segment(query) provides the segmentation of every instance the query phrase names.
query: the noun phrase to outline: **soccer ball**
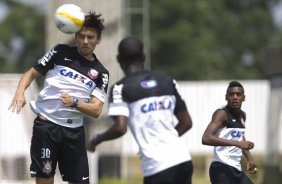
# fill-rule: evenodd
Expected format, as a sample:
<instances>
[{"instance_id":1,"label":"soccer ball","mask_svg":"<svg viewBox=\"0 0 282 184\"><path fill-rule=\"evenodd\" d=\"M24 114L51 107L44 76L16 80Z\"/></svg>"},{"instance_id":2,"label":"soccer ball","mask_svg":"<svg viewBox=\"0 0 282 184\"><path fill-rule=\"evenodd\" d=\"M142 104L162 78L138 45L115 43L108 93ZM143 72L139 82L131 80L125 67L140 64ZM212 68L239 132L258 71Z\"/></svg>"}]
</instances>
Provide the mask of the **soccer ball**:
<instances>
[{"instance_id":1,"label":"soccer ball","mask_svg":"<svg viewBox=\"0 0 282 184\"><path fill-rule=\"evenodd\" d=\"M83 24L85 19L85 15L81 8L79 6L72 4L64 4L60 6L56 9L55 16L54 15L55 23L56 27L62 32L68 34L75 33L80 30Z\"/></svg>"}]
</instances>

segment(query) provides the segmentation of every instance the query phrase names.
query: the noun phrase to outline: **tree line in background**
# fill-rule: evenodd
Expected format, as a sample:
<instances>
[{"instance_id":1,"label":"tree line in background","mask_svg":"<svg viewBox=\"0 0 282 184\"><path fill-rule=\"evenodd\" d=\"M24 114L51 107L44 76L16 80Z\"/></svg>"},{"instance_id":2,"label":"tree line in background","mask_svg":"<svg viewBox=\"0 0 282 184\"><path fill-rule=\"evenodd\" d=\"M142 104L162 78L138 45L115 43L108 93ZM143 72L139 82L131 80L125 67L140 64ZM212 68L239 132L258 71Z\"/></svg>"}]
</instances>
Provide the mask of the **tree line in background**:
<instances>
[{"instance_id":1,"label":"tree line in background","mask_svg":"<svg viewBox=\"0 0 282 184\"><path fill-rule=\"evenodd\" d=\"M6 13L2 11L3 20L0 23L0 73L22 73L34 64L34 62L44 54L45 50L45 43L44 14L39 9L29 6L20 3L14 0L2 0L1 5L6 8Z\"/></svg>"},{"instance_id":2,"label":"tree line in background","mask_svg":"<svg viewBox=\"0 0 282 184\"><path fill-rule=\"evenodd\" d=\"M267 63L266 53L268 48L271 46L279 47L281 41L281 31L275 24L271 8L280 2L278 0L218 0L214 1L206 0L156 0L150 1L150 27L151 69L162 72L166 72L170 74L178 80L213 80L236 79L266 79L264 68ZM44 16L43 12L33 7L18 3L13 0L1 0L10 9L7 15L0 23L0 72L5 73L21 73L31 66L37 59L43 55L45 51L44 34ZM136 15L132 17L132 34L142 38L142 23L140 23L140 15ZM142 6L140 0L131 0L131 6Z\"/></svg>"}]
</instances>

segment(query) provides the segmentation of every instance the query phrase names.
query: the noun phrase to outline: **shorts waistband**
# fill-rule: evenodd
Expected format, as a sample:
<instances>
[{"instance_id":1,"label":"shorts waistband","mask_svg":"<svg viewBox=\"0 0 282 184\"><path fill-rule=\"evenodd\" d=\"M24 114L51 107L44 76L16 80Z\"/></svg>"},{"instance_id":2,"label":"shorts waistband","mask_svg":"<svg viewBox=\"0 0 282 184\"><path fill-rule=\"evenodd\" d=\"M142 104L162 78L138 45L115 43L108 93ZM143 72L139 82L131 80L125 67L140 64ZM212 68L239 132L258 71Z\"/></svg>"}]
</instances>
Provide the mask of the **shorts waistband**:
<instances>
[{"instance_id":1,"label":"shorts waistband","mask_svg":"<svg viewBox=\"0 0 282 184\"><path fill-rule=\"evenodd\" d=\"M39 114L37 117L42 120L49 120L43 116Z\"/></svg>"},{"instance_id":2,"label":"shorts waistband","mask_svg":"<svg viewBox=\"0 0 282 184\"><path fill-rule=\"evenodd\" d=\"M35 118L39 121L42 122L50 123L54 123L52 122L46 118L41 115L39 115Z\"/></svg>"}]
</instances>

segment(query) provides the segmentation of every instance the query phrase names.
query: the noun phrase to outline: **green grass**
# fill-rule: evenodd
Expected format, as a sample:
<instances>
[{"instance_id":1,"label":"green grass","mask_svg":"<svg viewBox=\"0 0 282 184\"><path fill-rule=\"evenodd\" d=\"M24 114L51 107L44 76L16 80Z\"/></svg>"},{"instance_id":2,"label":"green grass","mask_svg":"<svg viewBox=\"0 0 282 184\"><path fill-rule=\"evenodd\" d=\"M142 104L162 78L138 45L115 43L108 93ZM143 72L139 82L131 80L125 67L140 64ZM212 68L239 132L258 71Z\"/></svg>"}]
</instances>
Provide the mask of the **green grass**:
<instances>
[{"instance_id":1,"label":"green grass","mask_svg":"<svg viewBox=\"0 0 282 184\"><path fill-rule=\"evenodd\" d=\"M127 179L112 178L103 178L99 180L99 184L142 184L143 182L143 178L142 174L139 170L139 165L140 163L139 158L129 158L130 162L130 168L129 170L133 173L129 173L129 175ZM208 173L209 164L208 160L212 157L208 157L203 155L192 155L194 170L192 180L193 180L193 184L210 184ZM242 167L244 171L250 178L255 184L262 184L263 182L264 168L263 156L259 155L253 155L255 161L258 166L259 170L257 174L250 174L245 170L246 168L246 161L243 157L242 162ZM282 162L279 163L282 164Z\"/></svg>"},{"instance_id":2,"label":"green grass","mask_svg":"<svg viewBox=\"0 0 282 184\"><path fill-rule=\"evenodd\" d=\"M142 181L139 181L137 178L135 181L127 181L119 179L112 179L102 178L99 182L99 184L130 184L128 183L133 184L140 184L140 182L142 183Z\"/></svg>"},{"instance_id":3,"label":"green grass","mask_svg":"<svg viewBox=\"0 0 282 184\"><path fill-rule=\"evenodd\" d=\"M143 179L141 178L137 178L133 180L132 179L130 180L113 179L110 179L104 178L99 181L99 184L141 184L143 183ZM210 178L202 177L197 177L193 176L192 183L197 184L210 184L209 179Z\"/></svg>"},{"instance_id":4,"label":"green grass","mask_svg":"<svg viewBox=\"0 0 282 184\"><path fill-rule=\"evenodd\" d=\"M99 181L99 184L142 184L143 182L143 178L129 179L131 180L114 179L104 178ZM193 184L210 184L209 179L209 178L201 176L193 176L192 181Z\"/></svg>"}]
</instances>

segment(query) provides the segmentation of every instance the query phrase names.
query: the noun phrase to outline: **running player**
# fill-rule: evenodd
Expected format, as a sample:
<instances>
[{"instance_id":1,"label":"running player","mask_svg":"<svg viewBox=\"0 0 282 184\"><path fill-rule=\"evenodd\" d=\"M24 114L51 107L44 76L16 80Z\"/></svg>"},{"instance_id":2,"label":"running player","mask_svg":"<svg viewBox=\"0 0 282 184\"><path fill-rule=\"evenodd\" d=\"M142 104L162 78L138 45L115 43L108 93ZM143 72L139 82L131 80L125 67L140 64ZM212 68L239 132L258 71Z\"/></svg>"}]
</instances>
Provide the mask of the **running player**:
<instances>
[{"instance_id":1,"label":"running player","mask_svg":"<svg viewBox=\"0 0 282 184\"><path fill-rule=\"evenodd\" d=\"M85 22L81 30L75 34L75 40L76 46L73 47L65 44L59 44L46 53L33 67L23 74L20 81L14 97L9 108L13 111L19 113L26 102L25 100L24 91L34 79L40 75L46 75L44 83L44 87L36 100L30 103L33 111L38 115L34 122L31 144L31 161L30 172L33 177L36 177L36 184L53 184L55 171L58 164L63 180L72 183L89 183L89 171L85 140L85 134L83 124L83 115L84 113L96 118L100 115L106 96L109 74L93 52L96 46L100 42L102 30L104 29L103 20L100 14L90 12L85 18Z\"/></svg>"},{"instance_id":2,"label":"running player","mask_svg":"<svg viewBox=\"0 0 282 184\"><path fill-rule=\"evenodd\" d=\"M113 85L110 90L108 115L112 117L114 124L106 131L100 134L95 135L92 140L88 143L88 150L93 152L98 144L104 141L111 140L119 137L126 133L128 125L139 147L142 162L141 167L144 174L144 184L190 184L193 170L193 167L190 154L186 144L179 138L192 127L192 121L186 107L185 103L178 92L176 81L169 76L149 71L144 69L144 65L145 57L143 51L143 43L137 39L132 37L127 37L121 41L118 47L118 54L117 59L126 76Z\"/></svg>"},{"instance_id":3,"label":"running player","mask_svg":"<svg viewBox=\"0 0 282 184\"><path fill-rule=\"evenodd\" d=\"M244 89L240 82L235 81L231 81L227 89L226 95L227 105L222 108L216 110L213 115L211 121L203 135L202 140L203 145L209 145L214 146L214 157L209 169L210 179L212 184L251 184L253 183L245 174L242 170L240 161L241 161L242 152L247 160L247 169L252 173L257 173L257 167L253 159L249 150L254 147L254 143L249 141L245 141L245 128L246 114L241 108L242 102L245 100Z\"/></svg>"}]
</instances>

